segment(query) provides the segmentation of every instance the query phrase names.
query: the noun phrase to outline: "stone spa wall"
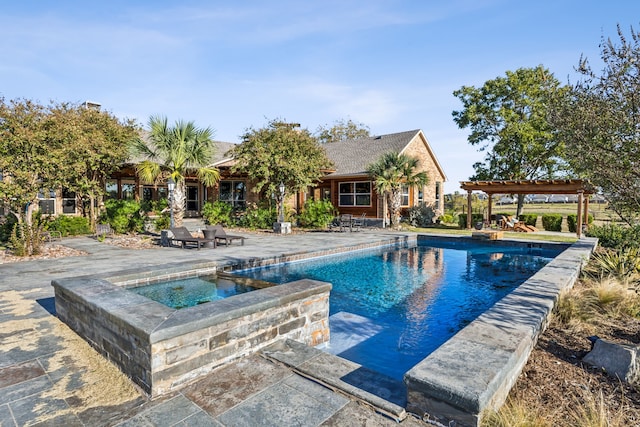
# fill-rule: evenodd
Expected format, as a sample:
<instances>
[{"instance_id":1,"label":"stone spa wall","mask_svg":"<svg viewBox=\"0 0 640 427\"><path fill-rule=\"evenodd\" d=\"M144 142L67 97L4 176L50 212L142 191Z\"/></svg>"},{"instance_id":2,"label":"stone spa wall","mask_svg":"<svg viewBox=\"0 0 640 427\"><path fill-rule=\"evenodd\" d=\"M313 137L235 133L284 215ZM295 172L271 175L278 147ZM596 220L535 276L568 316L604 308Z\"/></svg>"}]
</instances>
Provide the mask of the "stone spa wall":
<instances>
[{"instance_id":1,"label":"stone spa wall","mask_svg":"<svg viewBox=\"0 0 640 427\"><path fill-rule=\"evenodd\" d=\"M109 277L91 276L54 280L56 310L59 318L117 366L148 394L154 397L173 390L224 364L256 352L279 339L288 338L313 346L329 341L329 295L332 284L310 280L303 280L257 290L189 308L176 310L129 291L123 285L147 283L153 281L140 272L124 272L118 276L113 274ZM172 278L198 274L192 270L189 274L174 271L154 273ZM208 274L212 268L203 268Z\"/></svg>"}]
</instances>

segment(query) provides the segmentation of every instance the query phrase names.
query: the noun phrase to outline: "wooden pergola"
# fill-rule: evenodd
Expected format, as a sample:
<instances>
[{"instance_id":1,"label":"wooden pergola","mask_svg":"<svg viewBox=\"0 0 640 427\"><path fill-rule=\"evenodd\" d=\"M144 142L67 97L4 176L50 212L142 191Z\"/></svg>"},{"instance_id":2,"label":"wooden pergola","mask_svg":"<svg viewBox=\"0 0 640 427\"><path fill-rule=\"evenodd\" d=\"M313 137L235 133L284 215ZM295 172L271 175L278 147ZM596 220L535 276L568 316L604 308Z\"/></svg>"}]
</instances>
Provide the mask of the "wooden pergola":
<instances>
[{"instance_id":1,"label":"wooden pergola","mask_svg":"<svg viewBox=\"0 0 640 427\"><path fill-rule=\"evenodd\" d=\"M482 191L488 195L488 218L491 219L492 205L492 195L497 194L578 194L576 234L580 237L582 230L582 224L588 224L589 195L595 192L593 187L587 180L571 179L553 179L551 180L528 180L506 181L471 181L461 182L461 189L468 191L468 203L467 228L470 229L472 225L471 204L471 195L473 191Z\"/></svg>"}]
</instances>

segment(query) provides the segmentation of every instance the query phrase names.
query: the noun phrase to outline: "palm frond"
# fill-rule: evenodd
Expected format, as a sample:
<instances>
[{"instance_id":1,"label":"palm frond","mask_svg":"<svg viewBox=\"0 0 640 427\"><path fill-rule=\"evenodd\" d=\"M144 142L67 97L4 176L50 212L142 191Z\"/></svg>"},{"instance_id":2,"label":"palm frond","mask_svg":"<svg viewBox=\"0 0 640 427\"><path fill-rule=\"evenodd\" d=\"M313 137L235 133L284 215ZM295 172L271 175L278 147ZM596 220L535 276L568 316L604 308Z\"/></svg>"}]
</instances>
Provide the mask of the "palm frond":
<instances>
[{"instance_id":1,"label":"palm frond","mask_svg":"<svg viewBox=\"0 0 640 427\"><path fill-rule=\"evenodd\" d=\"M161 166L157 163L149 160L145 160L136 165L136 171L139 177L141 182L145 184L154 184L161 175L162 171Z\"/></svg>"}]
</instances>

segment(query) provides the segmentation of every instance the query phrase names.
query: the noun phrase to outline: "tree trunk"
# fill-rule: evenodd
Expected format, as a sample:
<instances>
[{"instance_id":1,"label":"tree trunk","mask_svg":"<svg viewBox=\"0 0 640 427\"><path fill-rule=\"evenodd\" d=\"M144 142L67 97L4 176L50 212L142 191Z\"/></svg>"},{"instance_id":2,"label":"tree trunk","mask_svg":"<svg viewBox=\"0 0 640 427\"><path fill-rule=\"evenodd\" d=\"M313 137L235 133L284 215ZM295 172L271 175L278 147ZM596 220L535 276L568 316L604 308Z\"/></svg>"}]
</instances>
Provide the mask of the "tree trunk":
<instances>
[{"instance_id":1,"label":"tree trunk","mask_svg":"<svg viewBox=\"0 0 640 427\"><path fill-rule=\"evenodd\" d=\"M176 184L175 190L173 191L172 208L174 216L174 226L178 227L182 226L185 212L186 202L186 198L185 185L184 180L179 180Z\"/></svg>"},{"instance_id":2,"label":"tree trunk","mask_svg":"<svg viewBox=\"0 0 640 427\"><path fill-rule=\"evenodd\" d=\"M95 231L96 229L96 211L94 205L94 201L95 199L93 195L89 195L89 203L90 201L89 210L90 226L91 230Z\"/></svg>"},{"instance_id":3,"label":"tree trunk","mask_svg":"<svg viewBox=\"0 0 640 427\"><path fill-rule=\"evenodd\" d=\"M518 194L517 197L517 203L516 218L519 218L521 214L523 209L523 205L525 196L524 194Z\"/></svg>"},{"instance_id":4,"label":"tree trunk","mask_svg":"<svg viewBox=\"0 0 640 427\"><path fill-rule=\"evenodd\" d=\"M389 196L388 200L389 206L390 220L392 228L396 229L399 227L399 223L401 203L401 194L399 189L397 190L391 190Z\"/></svg>"}]
</instances>

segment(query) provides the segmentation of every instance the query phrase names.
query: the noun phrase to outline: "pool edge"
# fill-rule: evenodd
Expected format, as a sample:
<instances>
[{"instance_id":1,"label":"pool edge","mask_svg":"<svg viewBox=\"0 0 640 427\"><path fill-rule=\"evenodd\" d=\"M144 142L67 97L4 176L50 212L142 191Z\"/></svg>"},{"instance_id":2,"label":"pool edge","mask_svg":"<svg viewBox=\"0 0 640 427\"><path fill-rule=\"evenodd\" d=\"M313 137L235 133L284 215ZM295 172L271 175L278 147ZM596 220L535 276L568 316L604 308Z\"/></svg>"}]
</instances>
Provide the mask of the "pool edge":
<instances>
[{"instance_id":1,"label":"pool edge","mask_svg":"<svg viewBox=\"0 0 640 427\"><path fill-rule=\"evenodd\" d=\"M500 407L517 379L540 335L546 327L549 317L561 291L573 286L582 268L597 245L597 239L584 238L571 245L542 269L472 322L426 358L405 374L404 381L407 387L407 410L429 420L445 424L454 420L461 425L476 426L480 423L483 411Z\"/></svg>"}]
</instances>

